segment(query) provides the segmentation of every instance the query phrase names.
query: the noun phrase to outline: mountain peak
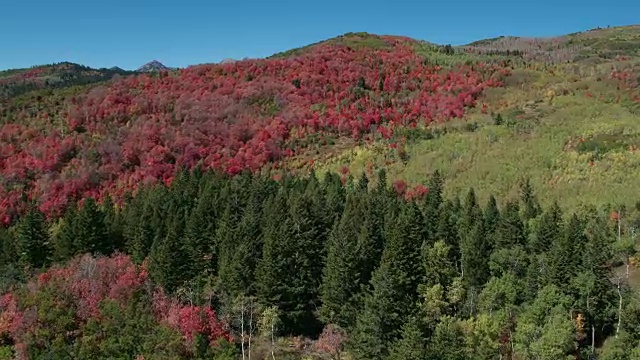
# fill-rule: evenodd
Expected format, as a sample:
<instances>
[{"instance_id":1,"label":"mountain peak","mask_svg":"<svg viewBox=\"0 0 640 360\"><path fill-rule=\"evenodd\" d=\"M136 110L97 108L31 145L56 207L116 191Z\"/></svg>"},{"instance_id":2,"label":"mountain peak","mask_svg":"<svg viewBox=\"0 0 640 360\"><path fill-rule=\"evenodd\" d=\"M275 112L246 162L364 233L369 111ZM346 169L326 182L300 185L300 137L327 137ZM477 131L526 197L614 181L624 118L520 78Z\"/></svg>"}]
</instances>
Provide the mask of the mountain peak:
<instances>
[{"instance_id":1,"label":"mountain peak","mask_svg":"<svg viewBox=\"0 0 640 360\"><path fill-rule=\"evenodd\" d=\"M137 69L137 71L141 72L145 72L164 71L169 70L171 69L160 62L156 60L147 63Z\"/></svg>"}]
</instances>

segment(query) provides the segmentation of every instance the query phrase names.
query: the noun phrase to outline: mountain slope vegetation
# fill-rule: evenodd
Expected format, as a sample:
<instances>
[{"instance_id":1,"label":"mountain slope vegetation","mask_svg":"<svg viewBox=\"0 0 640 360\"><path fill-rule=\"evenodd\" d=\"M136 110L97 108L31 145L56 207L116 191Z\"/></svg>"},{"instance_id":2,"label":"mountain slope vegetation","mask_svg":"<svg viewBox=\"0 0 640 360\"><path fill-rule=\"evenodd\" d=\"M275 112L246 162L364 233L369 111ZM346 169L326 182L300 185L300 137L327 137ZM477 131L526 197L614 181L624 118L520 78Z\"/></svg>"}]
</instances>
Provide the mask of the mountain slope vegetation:
<instances>
[{"instance_id":1,"label":"mountain slope vegetation","mask_svg":"<svg viewBox=\"0 0 640 360\"><path fill-rule=\"evenodd\" d=\"M367 47L355 49L345 45L323 44L304 56L269 60L248 60L227 64L195 66L172 73L143 74L125 77L68 97L58 106L32 110L29 102L6 115L0 138L5 150L0 160L3 174L1 211L6 221L12 221L23 197L38 199L44 213L59 213L70 199L74 201L86 196L101 197L107 192L118 200L143 182L170 181L177 168L190 168L200 164L206 169L221 169L234 174L246 169L258 171L268 164L329 143L346 141L371 142L392 136L394 127L413 127L463 116L485 89L500 86L510 70L499 64L458 65L454 68L446 69L424 61L412 48L413 40L375 36L376 42L385 44L385 48Z\"/></svg>"},{"instance_id":2,"label":"mountain slope vegetation","mask_svg":"<svg viewBox=\"0 0 640 360\"><path fill-rule=\"evenodd\" d=\"M355 360L436 359L637 359L640 353L640 279L637 229L640 225L640 199L635 188L640 171L640 81L639 26L597 29L548 39L501 37L459 46L439 45L404 37L351 33L270 57L140 73L91 69L68 63L0 72L0 251L0 359L340 359Z\"/></svg>"}]
</instances>

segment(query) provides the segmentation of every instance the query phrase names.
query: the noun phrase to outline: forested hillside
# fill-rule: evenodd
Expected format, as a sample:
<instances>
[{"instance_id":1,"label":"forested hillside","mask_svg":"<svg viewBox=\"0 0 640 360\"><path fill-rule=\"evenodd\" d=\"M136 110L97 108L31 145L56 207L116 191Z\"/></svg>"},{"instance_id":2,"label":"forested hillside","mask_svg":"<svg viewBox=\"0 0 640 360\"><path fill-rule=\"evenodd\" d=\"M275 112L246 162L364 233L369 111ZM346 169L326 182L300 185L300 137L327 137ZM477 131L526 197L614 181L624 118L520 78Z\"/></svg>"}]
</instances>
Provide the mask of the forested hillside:
<instances>
[{"instance_id":1,"label":"forested hillside","mask_svg":"<svg viewBox=\"0 0 640 360\"><path fill-rule=\"evenodd\" d=\"M266 165L323 145L356 139L366 142L392 137L394 127L423 125L462 116L467 108L472 107L484 89L501 85L501 79L510 71L498 65L459 66L454 69L444 69L425 61L412 50L412 39L372 36L377 47L354 48L324 44L300 57L271 60L250 60L218 65L195 66L172 73L166 72L125 77L52 103L28 101L8 112L0 132L0 141L4 150L0 160L2 175L0 216L9 222L24 206L23 195L37 200L45 214L59 214L69 202L88 196L101 198L108 193L119 202L126 191L135 191L140 182L169 181L178 167L192 168L199 163L208 169L221 169L234 175L244 169L258 171Z\"/></svg>"},{"instance_id":2,"label":"forested hillside","mask_svg":"<svg viewBox=\"0 0 640 360\"><path fill-rule=\"evenodd\" d=\"M472 189L462 198L443 199L441 175L433 174L425 187L406 189L401 182L387 188L384 172L356 177L329 173L324 178L287 176L276 179L244 173L237 176L197 171L179 173L170 186L147 186L120 208L108 200L99 206L90 198L68 210L60 220L48 223L43 213L34 206L16 224L2 233L3 296L0 305L0 329L4 353L32 359L173 358L262 358L300 358L395 359L537 359L590 358L599 347L604 359L620 359L612 354L640 354L640 299L631 286L630 267L635 267L635 230L640 223L640 207L563 213L559 206L541 207L527 180L520 184L521 193L498 208L496 198L481 204ZM42 272L38 270L52 264L68 264ZM31 273L38 274L24 285L19 282Z\"/></svg>"},{"instance_id":3,"label":"forested hillside","mask_svg":"<svg viewBox=\"0 0 640 360\"><path fill-rule=\"evenodd\" d=\"M401 37L351 33L270 57L143 73L89 68L69 63L0 72L0 359L447 359L640 359L640 279L636 249L640 215L638 192L640 129L640 28L636 26L594 30L548 39L504 37L453 47Z\"/></svg>"}]
</instances>

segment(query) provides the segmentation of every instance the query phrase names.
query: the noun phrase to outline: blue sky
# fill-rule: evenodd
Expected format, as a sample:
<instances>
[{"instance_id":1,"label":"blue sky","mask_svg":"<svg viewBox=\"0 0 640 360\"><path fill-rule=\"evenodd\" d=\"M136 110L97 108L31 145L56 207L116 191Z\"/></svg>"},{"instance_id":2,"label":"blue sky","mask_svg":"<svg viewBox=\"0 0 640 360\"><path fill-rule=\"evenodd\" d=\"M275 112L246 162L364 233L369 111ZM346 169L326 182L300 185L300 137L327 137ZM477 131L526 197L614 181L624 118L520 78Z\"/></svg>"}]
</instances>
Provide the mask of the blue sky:
<instances>
[{"instance_id":1,"label":"blue sky","mask_svg":"<svg viewBox=\"0 0 640 360\"><path fill-rule=\"evenodd\" d=\"M551 36L593 28L640 23L640 0L543 0L533 1L501 0L413 1L353 0L298 1L260 0L184 0L180 1L116 0L107 1L75 0L3 0L0 9L0 69L15 68L62 61L71 61L94 67L119 66L126 69L134 69L148 61L156 59L168 65L181 67L199 63L216 62L226 58L261 57L352 31L363 31L380 34L404 35L443 44L461 44L484 38L502 35L535 36Z\"/></svg>"}]
</instances>

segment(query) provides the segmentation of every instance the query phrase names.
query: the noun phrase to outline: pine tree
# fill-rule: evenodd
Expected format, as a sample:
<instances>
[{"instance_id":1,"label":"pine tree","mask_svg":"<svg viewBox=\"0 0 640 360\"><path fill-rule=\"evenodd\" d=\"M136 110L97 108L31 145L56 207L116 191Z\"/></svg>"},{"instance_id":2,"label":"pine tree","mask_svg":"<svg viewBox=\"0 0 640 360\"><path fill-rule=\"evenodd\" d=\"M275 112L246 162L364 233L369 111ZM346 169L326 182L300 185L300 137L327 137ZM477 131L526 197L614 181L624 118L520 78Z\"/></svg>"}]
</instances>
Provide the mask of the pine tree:
<instances>
[{"instance_id":1,"label":"pine tree","mask_svg":"<svg viewBox=\"0 0 640 360\"><path fill-rule=\"evenodd\" d=\"M485 213L485 228L487 232L487 235L492 237L497 230L498 225L500 222L500 212L498 208L496 199L492 194L487 203Z\"/></svg>"},{"instance_id":2,"label":"pine tree","mask_svg":"<svg viewBox=\"0 0 640 360\"><path fill-rule=\"evenodd\" d=\"M468 234L476 228L476 224L483 222L483 216L481 207L479 206L475 192L473 188L470 188L467 194L464 205L461 221L461 235L465 235Z\"/></svg>"},{"instance_id":3,"label":"pine tree","mask_svg":"<svg viewBox=\"0 0 640 360\"><path fill-rule=\"evenodd\" d=\"M3 269L8 266L16 263L18 257L17 252L15 246L15 242L12 237L8 230L3 227L0 227L0 268Z\"/></svg>"},{"instance_id":4,"label":"pine tree","mask_svg":"<svg viewBox=\"0 0 640 360\"><path fill-rule=\"evenodd\" d=\"M134 262L141 264L149 254L153 244L156 232L151 228L149 223L144 221L140 221L133 227L129 228L129 232L127 244L127 250L131 255Z\"/></svg>"},{"instance_id":5,"label":"pine tree","mask_svg":"<svg viewBox=\"0 0 640 360\"><path fill-rule=\"evenodd\" d=\"M261 256L262 248L261 219L261 204L256 195L249 202L241 218L236 227L232 228L233 236L229 237L224 237L223 239L232 239L235 244L225 244L221 249L221 262L224 257L224 264L221 264L219 276L221 285L225 292L232 296L253 294L253 289L255 273L257 263ZM221 228L228 229L232 227L224 224ZM222 219L226 219L230 216L225 213Z\"/></svg>"},{"instance_id":6,"label":"pine tree","mask_svg":"<svg viewBox=\"0 0 640 360\"><path fill-rule=\"evenodd\" d=\"M474 190L470 189L465 200L461 222L460 245L462 276L467 284L471 286L480 286L487 280L488 272L488 259L490 255L491 245L487 239L484 225L484 218L482 210L478 204Z\"/></svg>"},{"instance_id":7,"label":"pine tree","mask_svg":"<svg viewBox=\"0 0 640 360\"><path fill-rule=\"evenodd\" d=\"M574 214L567 223L562 234L551 246L548 257L548 267L546 283L554 284L561 288L570 282L571 279L577 274L581 251L579 247L587 241L584 235L584 227L578 217Z\"/></svg>"},{"instance_id":8,"label":"pine tree","mask_svg":"<svg viewBox=\"0 0 640 360\"><path fill-rule=\"evenodd\" d=\"M257 283L258 297L268 305L277 305L282 314L284 334L317 334L321 329L322 325L315 320L314 311L319 306L318 291L322 275L323 253L325 244L318 240L318 221L311 216L311 198L306 191L302 188L291 192L289 201L282 190L273 200L268 202L265 211L266 217L263 232L264 236L263 255L257 270Z\"/></svg>"},{"instance_id":9,"label":"pine tree","mask_svg":"<svg viewBox=\"0 0 640 360\"><path fill-rule=\"evenodd\" d=\"M384 215L382 212L383 208L378 205L378 200L376 194L368 194L363 201L363 214L361 225L357 235L358 261L360 284L367 286L370 282L373 271L379 266L385 242L383 231L384 227Z\"/></svg>"},{"instance_id":10,"label":"pine tree","mask_svg":"<svg viewBox=\"0 0 640 360\"><path fill-rule=\"evenodd\" d=\"M489 276L488 260L491 253L491 247L487 238L483 223L479 222L474 227L472 231L462 238L461 248L462 268L463 278L468 285L477 288L481 286L488 280Z\"/></svg>"},{"instance_id":11,"label":"pine tree","mask_svg":"<svg viewBox=\"0 0 640 360\"><path fill-rule=\"evenodd\" d=\"M442 207L439 222L437 227L435 240L444 242L449 248L449 259L459 271L461 270L459 265L461 259L459 234L458 229L458 221L453 202L446 201Z\"/></svg>"},{"instance_id":12,"label":"pine tree","mask_svg":"<svg viewBox=\"0 0 640 360\"><path fill-rule=\"evenodd\" d=\"M346 344L355 360L381 360L385 358L386 353L386 345L384 342L389 335L385 332L384 321L387 314L383 311L394 306L387 302L388 298L377 299L375 296L370 295L365 298L364 309L362 313L358 316L356 324L350 338ZM390 283L385 283L377 286L379 292L383 292L381 286L390 286ZM392 288L387 288L387 293L393 292ZM384 303L379 302L384 300ZM386 271L387 269L381 271Z\"/></svg>"},{"instance_id":13,"label":"pine tree","mask_svg":"<svg viewBox=\"0 0 640 360\"><path fill-rule=\"evenodd\" d=\"M327 258L323 272L321 292L322 307L320 313L325 323L332 323L348 329L353 323L355 310L354 297L360 289L362 278L360 257L361 251L359 241L362 234L358 219L364 219L362 199L356 192L348 195L344 213L331 232L328 242ZM362 239L363 243L369 239Z\"/></svg>"},{"instance_id":14,"label":"pine tree","mask_svg":"<svg viewBox=\"0 0 640 360\"><path fill-rule=\"evenodd\" d=\"M235 256L239 241L237 228L239 220L240 211L232 208L232 204L227 204L224 212L216 225L216 239L218 258L218 273L220 285L228 295L236 295L238 291L243 287L239 282L239 277L236 273L237 269L235 262Z\"/></svg>"},{"instance_id":15,"label":"pine tree","mask_svg":"<svg viewBox=\"0 0 640 360\"><path fill-rule=\"evenodd\" d=\"M188 258L188 270L190 277L195 278L199 276L205 277L217 273L216 228L217 221L212 197L206 196L199 197L196 206L190 214L185 227L185 231L183 239L183 245L184 251Z\"/></svg>"},{"instance_id":16,"label":"pine tree","mask_svg":"<svg viewBox=\"0 0 640 360\"><path fill-rule=\"evenodd\" d=\"M357 188L359 191L364 193L368 192L369 180L365 172L363 171L358 181Z\"/></svg>"},{"instance_id":17,"label":"pine tree","mask_svg":"<svg viewBox=\"0 0 640 360\"><path fill-rule=\"evenodd\" d=\"M390 360L406 360L410 359L415 360L427 359L426 340L420 328L418 320L413 316L408 322L403 325L402 334L400 339L394 343L391 349L390 354L387 359Z\"/></svg>"},{"instance_id":18,"label":"pine tree","mask_svg":"<svg viewBox=\"0 0 640 360\"><path fill-rule=\"evenodd\" d=\"M170 294L183 285L185 281L189 280L187 268L188 257L184 251L181 242L182 231L184 227L184 219L182 214L178 214L167 220L169 222L167 234L164 239L156 239L152 245L149 257L149 271L152 279L157 283L163 286Z\"/></svg>"},{"instance_id":19,"label":"pine tree","mask_svg":"<svg viewBox=\"0 0 640 360\"><path fill-rule=\"evenodd\" d=\"M416 204L411 203L404 205L394 225L390 228L379 268L374 272L371 282L371 292L366 296L364 308L357 320L354 332L352 346L357 358L367 358L375 359L379 358L387 353L389 345L398 338L401 326L406 322L415 310L415 305L418 298L417 287L423 277L420 256L421 248L425 239L421 227L422 218ZM381 343L374 348L368 349L374 341ZM379 329L372 329L371 324L378 324Z\"/></svg>"},{"instance_id":20,"label":"pine tree","mask_svg":"<svg viewBox=\"0 0 640 360\"><path fill-rule=\"evenodd\" d=\"M548 209L542 215L536 229L535 235L531 240L529 244L529 248L532 253L540 254L549 250L553 244L557 242L562 236L562 229L563 223L561 210L557 202Z\"/></svg>"},{"instance_id":21,"label":"pine tree","mask_svg":"<svg viewBox=\"0 0 640 360\"><path fill-rule=\"evenodd\" d=\"M524 225L520 216L518 203L509 201L506 205L499 222L498 221L495 237L495 246L496 250L507 248L516 245L525 245L526 241L526 237L524 227Z\"/></svg>"},{"instance_id":22,"label":"pine tree","mask_svg":"<svg viewBox=\"0 0 640 360\"><path fill-rule=\"evenodd\" d=\"M102 206L105 224L108 233L108 237L113 245L113 250L123 252L125 249L125 243L123 231L122 214L118 210L112 200L111 196L107 195L104 200Z\"/></svg>"},{"instance_id":23,"label":"pine tree","mask_svg":"<svg viewBox=\"0 0 640 360\"><path fill-rule=\"evenodd\" d=\"M104 214L97 206L94 198L87 198L76 216L72 225L74 227L75 243L76 253L88 253L108 255L112 253L114 249L114 245L109 238L109 233L105 224L105 218Z\"/></svg>"},{"instance_id":24,"label":"pine tree","mask_svg":"<svg viewBox=\"0 0 640 360\"><path fill-rule=\"evenodd\" d=\"M327 173L324 178L323 187L324 192L326 196L324 213L328 216L325 218L327 225L327 229L330 229L336 219L339 219L344 209L346 199L346 195L339 176L334 173Z\"/></svg>"},{"instance_id":25,"label":"pine tree","mask_svg":"<svg viewBox=\"0 0 640 360\"><path fill-rule=\"evenodd\" d=\"M282 256L284 251L288 255L290 251L287 245L290 234L289 231L291 227L289 218L287 212L287 201L285 189L281 188L276 194L266 202L264 211L265 217L262 230L264 243L262 256L257 269L256 285L259 299L267 305L276 305L284 291L283 278L288 275L287 263L287 256Z\"/></svg>"},{"instance_id":26,"label":"pine tree","mask_svg":"<svg viewBox=\"0 0 640 360\"><path fill-rule=\"evenodd\" d=\"M438 170L431 177L428 184L429 191L426 197L424 205L425 231L427 235L428 242L431 243L435 242L437 234L438 225L440 220L441 208L443 201L442 195L443 187L443 180Z\"/></svg>"},{"instance_id":27,"label":"pine tree","mask_svg":"<svg viewBox=\"0 0 640 360\"><path fill-rule=\"evenodd\" d=\"M75 225L78 210L75 202L72 202L65 212L65 213L62 219L58 233L56 234L53 251L53 257L55 262L65 262L73 257L77 253L76 242L77 234L75 233L76 229Z\"/></svg>"},{"instance_id":28,"label":"pine tree","mask_svg":"<svg viewBox=\"0 0 640 360\"><path fill-rule=\"evenodd\" d=\"M527 223L531 219L537 217L540 213L540 206L535 196L534 191L529 179L527 178L522 181L520 187L520 199L523 205L523 220Z\"/></svg>"},{"instance_id":29,"label":"pine tree","mask_svg":"<svg viewBox=\"0 0 640 360\"><path fill-rule=\"evenodd\" d=\"M20 265L35 268L40 268L48 264L51 256L49 246L49 237L46 226L46 220L44 214L39 210L35 204L32 204L26 214L20 220L16 227L15 239L16 241L15 247L19 258Z\"/></svg>"}]
</instances>

